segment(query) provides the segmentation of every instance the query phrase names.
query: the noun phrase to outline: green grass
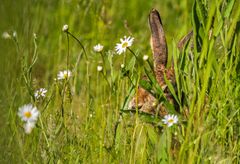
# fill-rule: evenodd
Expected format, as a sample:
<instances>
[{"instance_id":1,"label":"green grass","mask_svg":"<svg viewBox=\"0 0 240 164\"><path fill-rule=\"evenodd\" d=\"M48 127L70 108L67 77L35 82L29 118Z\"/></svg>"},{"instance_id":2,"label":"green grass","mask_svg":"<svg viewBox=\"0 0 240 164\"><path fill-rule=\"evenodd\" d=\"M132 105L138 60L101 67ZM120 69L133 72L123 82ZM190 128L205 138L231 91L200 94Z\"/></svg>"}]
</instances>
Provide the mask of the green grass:
<instances>
[{"instance_id":1,"label":"green grass","mask_svg":"<svg viewBox=\"0 0 240 164\"><path fill-rule=\"evenodd\" d=\"M240 163L240 75L239 55L240 42L239 37L240 19L239 0L188 1L172 0L160 1L152 0L144 1L92 0L66 1L62 0L44 1L15 1L2 0L0 7L0 33L7 31L11 36L13 31L17 31L17 37L9 39L0 39L0 129L0 163L170 163ZM156 86L149 86L140 80L143 74L153 77L147 62L140 60L144 54L149 55L152 64L152 55L149 41L150 35L148 24L148 13L153 8L159 9L167 39L170 58L174 65L178 91L175 96L180 104L179 123L169 128L162 124L161 118L155 117L140 113L125 112L121 110L126 106L128 99L136 89L132 84L147 86L154 90L157 95L162 91ZM17 114L18 108L27 103L32 103L37 106L41 114L31 134L25 134L23 127L23 123ZM129 50L123 55L117 55L114 50L115 44L125 35L132 35L135 39L131 48L139 57L138 61ZM59 83L54 80L59 71L67 69L67 60L69 60L69 69L73 71L73 76L66 83ZM194 32L194 38L180 52L177 48L177 42L192 28ZM103 57L106 65L104 69L105 75L97 71L97 66L103 62L100 54L94 52L92 47L98 43L104 45ZM33 94L35 90L42 87L49 89L47 95L42 101L36 101ZM64 24L69 24L69 31L85 46L87 58L78 42L70 36L68 41L67 34L61 31ZM123 62L126 67L124 72L120 66ZM34 39L33 33L38 36ZM168 106L167 102L163 103Z\"/></svg>"}]
</instances>

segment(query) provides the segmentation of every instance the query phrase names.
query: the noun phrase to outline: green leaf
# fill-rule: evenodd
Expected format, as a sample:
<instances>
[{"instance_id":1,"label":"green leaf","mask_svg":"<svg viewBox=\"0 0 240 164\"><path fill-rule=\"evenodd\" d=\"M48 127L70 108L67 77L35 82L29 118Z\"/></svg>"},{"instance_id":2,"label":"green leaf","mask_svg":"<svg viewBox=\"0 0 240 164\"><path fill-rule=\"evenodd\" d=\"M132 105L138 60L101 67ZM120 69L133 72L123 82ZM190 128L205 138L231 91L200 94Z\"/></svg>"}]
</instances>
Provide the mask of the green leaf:
<instances>
[{"instance_id":1,"label":"green leaf","mask_svg":"<svg viewBox=\"0 0 240 164\"><path fill-rule=\"evenodd\" d=\"M126 110L126 107L129 101L134 90L135 86L133 86L133 85L129 88L128 93L124 100L121 110Z\"/></svg>"},{"instance_id":2,"label":"green leaf","mask_svg":"<svg viewBox=\"0 0 240 164\"><path fill-rule=\"evenodd\" d=\"M233 40L232 39L236 33L235 33L237 25L237 23L239 20L240 14L240 10L238 9L237 9L234 14L232 20L231 24L228 31L227 36L226 43L224 43L228 46L232 44L229 43Z\"/></svg>"},{"instance_id":3,"label":"green leaf","mask_svg":"<svg viewBox=\"0 0 240 164\"><path fill-rule=\"evenodd\" d=\"M201 28L201 24L197 14L197 8L196 10L197 6L196 8L197 5L195 0L192 10L192 14L193 12L192 16L193 32L194 49L194 54L197 54L198 51L199 53L201 49L200 48L202 44L202 39L200 33Z\"/></svg>"},{"instance_id":4,"label":"green leaf","mask_svg":"<svg viewBox=\"0 0 240 164\"><path fill-rule=\"evenodd\" d=\"M165 130L162 134L158 143L158 149L159 147L158 154L158 162L162 164L168 164L168 158L167 143L167 133Z\"/></svg>"},{"instance_id":5,"label":"green leaf","mask_svg":"<svg viewBox=\"0 0 240 164\"><path fill-rule=\"evenodd\" d=\"M226 9L223 15L224 15L224 18L228 18L230 15L234 5L235 1L236 0L230 0L230 2L228 2Z\"/></svg>"},{"instance_id":6,"label":"green leaf","mask_svg":"<svg viewBox=\"0 0 240 164\"><path fill-rule=\"evenodd\" d=\"M152 90L152 86L149 81L143 80L144 79L140 80L139 84L141 84L139 85L148 91L151 91Z\"/></svg>"},{"instance_id":7,"label":"green leaf","mask_svg":"<svg viewBox=\"0 0 240 164\"><path fill-rule=\"evenodd\" d=\"M196 12L200 22L201 22L201 23L203 27L204 29L205 27L205 22L207 17L206 16L207 10L205 8L203 3L201 3L203 2L199 0L197 1L196 2Z\"/></svg>"},{"instance_id":8,"label":"green leaf","mask_svg":"<svg viewBox=\"0 0 240 164\"><path fill-rule=\"evenodd\" d=\"M147 133L150 141L151 141L152 145L156 145L158 142L159 135L158 137L158 135L154 130L152 126L150 126L145 129L147 129Z\"/></svg>"},{"instance_id":9,"label":"green leaf","mask_svg":"<svg viewBox=\"0 0 240 164\"><path fill-rule=\"evenodd\" d=\"M174 88L171 82L167 79L166 74L164 74L164 79L167 85L167 86L174 98L177 102L180 106L180 103L177 96Z\"/></svg>"},{"instance_id":10,"label":"green leaf","mask_svg":"<svg viewBox=\"0 0 240 164\"><path fill-rule=\"evenodd\" d=\"M219 10L217 10L217 19L216 17L214 23L213 34L214 36L218 36L223 26L223 22L224 24L222 16Z\"/></svg>"},{"instance_id":11,"label":"green leaf","mask_svg":"<svg viewBox=\"0 0 240 164\"><path fill-rule=\"evenodd\" d=\"M128 64L127 62L126 69L126 70L130 70L131 72L132 73L133 73L134 65L135 67L136 58L133 56L130 60Z\"/></svg>"}]
</instances>

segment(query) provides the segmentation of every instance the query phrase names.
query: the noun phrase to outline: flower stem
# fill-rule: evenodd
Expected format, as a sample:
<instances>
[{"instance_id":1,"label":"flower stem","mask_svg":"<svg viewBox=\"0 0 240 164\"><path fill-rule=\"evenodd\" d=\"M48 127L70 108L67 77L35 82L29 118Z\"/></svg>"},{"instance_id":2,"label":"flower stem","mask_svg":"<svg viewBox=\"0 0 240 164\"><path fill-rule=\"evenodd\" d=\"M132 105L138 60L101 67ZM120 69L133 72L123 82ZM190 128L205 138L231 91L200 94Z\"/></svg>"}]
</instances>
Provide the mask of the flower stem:
<instances>
[{"instance_id":1,"label":"flower stem","mask_svg":"<svg viewBox=\"0 0 240 164\"><path fill-rule=\"evenodd\" d=\"M69 52L69 33L67 33L67 44L68 42L67 47L67 52L68 50L67 59L67 72L69 69L69 55L70 57ZM68 77L68 74L67 75Z\"/></svg>"},{"instance_id":2,"label":"flower stem","mask_svg":"<svg viewBox=\"0 0 240 164\"><path fill-rule=\"evenodd\" d=\"M102 70L101 72L104 78L108 84L111 89L111 86L107 78L103 72Z\"/></svg>"},{"instance_id":3,"label":"flower stem","mask_svg":"<svg viewBox=\"0 0 240 164\"><path fill-rule=\"evenodd\" d=\"M104 73L106 76L106 65L103 54L104 53L100 52L103 63Z\"/></svg>"},{"instance_id":4,"label":"flower stem","mask_svg":"<svg viewBox=\"0 0 240 164\"><path fill-rule=\"evenodd\" d=\"M134 55L137 60L138 58L134 52L128 47L126 48Z\"/></svg>"},{"instance_id":5,"label":"flower stem","mask_svg":"<svg viewBox=\"0 0 240 164\"><path fill-rule=\"evenodd\" d=\"M83 50L85 56L88 61L88 58L84 47L80 40L76 38L73 34L68 31L67 30L67 34L68 34L76 40L79 44Z\"/></svg>"}]
</instances>

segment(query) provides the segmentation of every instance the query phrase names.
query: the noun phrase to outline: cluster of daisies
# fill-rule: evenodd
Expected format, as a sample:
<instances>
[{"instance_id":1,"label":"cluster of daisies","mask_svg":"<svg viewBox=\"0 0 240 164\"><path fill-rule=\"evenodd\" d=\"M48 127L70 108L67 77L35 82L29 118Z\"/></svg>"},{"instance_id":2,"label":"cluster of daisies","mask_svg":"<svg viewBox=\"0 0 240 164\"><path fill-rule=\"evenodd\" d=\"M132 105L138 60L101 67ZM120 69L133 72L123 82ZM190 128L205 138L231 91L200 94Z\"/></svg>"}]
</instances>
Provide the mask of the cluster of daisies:
<instances>
[{"instance_id":1,"label":"cluster of daisies","mask_svg":"<svg viewBox=\"0 0 240 164\"><path fill-rule=\"evenodd\" d=\"M37 107L32 104L26 104L19 108L18 114L24 123L24 129L27 134L31 133L32 130L35 126L37 121L40 114L39 109L38 111ZM116 53L120 55L123 53L125 53L128 48L133 45L134 38L129 36L128 37L124 36L124 37L120 39L120 43L117 43L115 47ZM176 115L172 115L168 114L170 115L166 115L162 121L165 124L169 127L170 127L178 122L178 118ZM67 70L63 70L65 71L60 71L57 75L57 79L55 80L66 80L72 76L72 75L71 71ZM40 88L40 89L35 91L34 95L36 99L37 100L38 100L45 97L47 92L48 91L44 88ZM99 44L98 44L93 47L93 50L96 52L101 53L104 47L103 45ZM7 39L11 38L11 35L5 32L2 36L3 38ZM62 30L65 32L68 32L68 25L64 25ZM98 67L97 65L97 71L101 72L103 69L103 67L99 65ZM144 54L143 59L143 60L147 61L149 56L145 55ZM121 68L123 68L126 66L123 64L121 64ZM14 32L13 36L16 35Z\"/></svg>"},{"instance_id":2,"label":"cluster of daisies","mask_svg":"<svg viewBox=\"0 0 240 164\"><path fill-rule=\"evenodd\" d=\"M121 54L126 52L127 48L131 47L133 43L134 39L133 37L127 36L129 37L124 36L123 38L120 38L120 43L117 43L115 47L116 52L118 55L122 55ZM93 47L93 50L98 53L101 53L104 47L104 46L98 43L98 44ZM101 72L103 69L104 68L100 65L97 66L97 71ZM148 55L144 55L143 58L144 61L147 61L148 59ZM121 64L121 68L123 68L126 66L123 64Z\"/></svg>"},{"instance_id":3,"label":"cluster of daisies","mask_svg":"<svg viewBox=\"0 0 240 164\"><path fill-rule=\"evenodd\" d=\"M32 104L27 104L25 105L24 105L19 108L18 115L24 123L24 127L25 133L30 134L35 126L37 121L40 114L39 109L38 111L37 107ZM57 76L57 80L67 80L70 76L71 78L72 74L71 71L67 70L63 70L65 71L60 71ZM47 92L47 89L43 88L39 88L41 89L36 90L34 94L35 99L38 100L45 97Z\"/></svg>"},{"instance_id":4,"label":"cluster of daisies","mask_svg":"<svg viewBox=\"0 0 240 164\"><path fill-rule=\"evenodd\" d=\"M127 48L131 46L132 46L134 39L135 38L128 36L130 37L123 36L125 37L120 39L120 43L117 43L115 49L117 54L121 55L122 53L126 52ZM104 47L103 45L99 44L98 44L94 46L93 49L95 52L100 53L101 53ZM101 72L103 69L104 68L100 65L97 66L97 71ZM124 64L122 64L121 67L122 69L124 66Z\"/></svg>"}]
</instances>

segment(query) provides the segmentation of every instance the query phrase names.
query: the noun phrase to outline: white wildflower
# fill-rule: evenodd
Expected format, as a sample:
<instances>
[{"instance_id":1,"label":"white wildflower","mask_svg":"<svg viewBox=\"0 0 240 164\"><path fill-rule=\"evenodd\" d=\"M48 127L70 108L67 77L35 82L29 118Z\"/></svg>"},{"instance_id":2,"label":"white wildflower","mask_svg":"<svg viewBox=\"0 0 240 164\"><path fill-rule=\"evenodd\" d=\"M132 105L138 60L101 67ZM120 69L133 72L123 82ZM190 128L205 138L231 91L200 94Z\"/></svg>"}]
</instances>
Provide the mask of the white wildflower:
<instances>
[{"instance_id":1,"label":"white wildflower","mask_svg":"<svg viewBox=\"0 0 240 164\"><path fill-rule=\"evenodd\" d=\"M63 70L65 71L60 71L57 76L58 78L56 79L60 80L69 79L67 78L71 77L72 74L71 71L67 70Z\"/></svg>"},{"instance_id":2,"label":"white wildflower","mask_svg":"<svg viewBox=\"0 0 240 164\"><path fill-rule=\"evenodd\" d=\"M120 38L122 39L120 39L121 43L117 43L115 48L118 55L119 53L119 55L125 52L127 47L130 47L133 43L134 38L129 36L129 37L124 36L124 39Z\"/></svg>"},{"instance_id":3,"label":"white wildflower","mask_svg":"<svg viewBox=\"0 0 240 164\"><path fill-rule=\"evenodd\" d=\"M20 118L21 116L22 121L29 122L36 122L40 113L39 112L37 108L31 104L27 104L19 108L18 114Z\"/></svg>"},{"instance_id":4,"label":"white wildflower","mask_svg":"<svg viewBox=\"0 0 240 164\"><path fill-rule=\"evenodd\" d=\"M173 126L172 125L177 123L178 121L178 117L175 115L167 115L163 117L165 118L163 120L162 118L163 123L167 125L169 127Z\"/></svg>"},{"instance_id":5,"label":"white wildflower","mask_svg":"<svg viewBox=\"0 0 240 164\"><path fill-rule=\"evenodd\" d=\"M93 49L95 52L101 52L102 51L104 46L100 44L98 44L94 46Z\"/></svg>"},{"instance_id":6,"label":"white wildflower","mask_svg":"<svg viewBox=\"0 0 240 164\"><path fill-rule=\"evenodd\" d=\"M48 91L44 88L40 88L39 90L35 91L34 95L36 99L39 99L41 97L45 97L47 92Z\"/></svg>"}]
</instances>

